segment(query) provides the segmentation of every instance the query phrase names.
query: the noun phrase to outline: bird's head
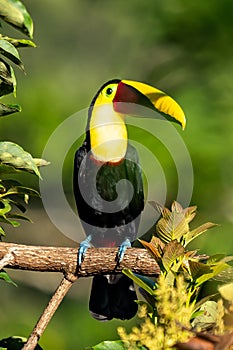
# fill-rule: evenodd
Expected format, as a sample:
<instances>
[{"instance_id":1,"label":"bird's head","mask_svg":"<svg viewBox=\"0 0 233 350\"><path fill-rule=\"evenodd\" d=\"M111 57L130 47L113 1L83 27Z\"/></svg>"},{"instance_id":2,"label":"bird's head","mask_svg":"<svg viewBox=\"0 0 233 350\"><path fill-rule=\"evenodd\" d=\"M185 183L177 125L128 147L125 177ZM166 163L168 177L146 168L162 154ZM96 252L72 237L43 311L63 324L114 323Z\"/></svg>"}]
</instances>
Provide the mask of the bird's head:
<instances>
[{"instance_id":1,"label":"bird's head","mask_svg":"<svg viewBox=\"0 0 233 350\"><path fill-rule=\"evenodd\" d=\"M140 82L125 80L111 80L102 86L93 99L89 111L89 115L87 127L87 137L90 138L90 143L93 156L98 161L115 163L124 158L127 148L127 131L123 116L129 115L143 117L150 115L150 117L155 117L157 113L145 113L145 109L140 109L139 106L144 106L159 113L164 115L166 119L179 123L184 130L186 122L184 113L180 106L170 97L163 92L153 87Z\"/></svg>"},{"instance_id":2,"label":"bird's head","mask_svg":"<svg viewBox=\"0 0 233 350\"><path fill-rule=\"evenodd\" d=\"M121 80L115 79L104 84L97 93L92 102L91 107L91 112L94 106L112 104L115 112L125 115L134 115L136 110L136 105L144 106L156 111L165 116L165 118L181 125L184 130L186 123L185 115L182 109L176 101L165 93L158 89L149 85L140 82L128 80Z\"/></svg>"}]
</instances>

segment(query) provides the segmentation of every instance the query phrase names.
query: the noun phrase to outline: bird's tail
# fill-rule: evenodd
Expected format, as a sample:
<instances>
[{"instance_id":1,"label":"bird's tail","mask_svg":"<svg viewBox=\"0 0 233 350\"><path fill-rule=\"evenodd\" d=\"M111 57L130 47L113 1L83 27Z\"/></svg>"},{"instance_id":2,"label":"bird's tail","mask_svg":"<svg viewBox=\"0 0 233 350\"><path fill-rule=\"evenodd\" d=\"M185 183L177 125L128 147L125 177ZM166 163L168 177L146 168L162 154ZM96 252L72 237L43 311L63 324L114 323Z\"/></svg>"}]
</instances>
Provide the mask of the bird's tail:
<instances>
[{"instance_id":1,"label":"bird's tail","mask_svg":"<svg viewBox=\"0 0 233 350\"><path fill-rule=\"evenodd\" d=\"M137 297L132 280L130 280L127 276L123 275L96 275L93 279L92 287L89 304L89 309L92 316L96 319L102 321L106 321L115 318L124 320L125 319L130 319L136 314L137 310L137 304L135 301Z\"/></svg>"}]
</instances>

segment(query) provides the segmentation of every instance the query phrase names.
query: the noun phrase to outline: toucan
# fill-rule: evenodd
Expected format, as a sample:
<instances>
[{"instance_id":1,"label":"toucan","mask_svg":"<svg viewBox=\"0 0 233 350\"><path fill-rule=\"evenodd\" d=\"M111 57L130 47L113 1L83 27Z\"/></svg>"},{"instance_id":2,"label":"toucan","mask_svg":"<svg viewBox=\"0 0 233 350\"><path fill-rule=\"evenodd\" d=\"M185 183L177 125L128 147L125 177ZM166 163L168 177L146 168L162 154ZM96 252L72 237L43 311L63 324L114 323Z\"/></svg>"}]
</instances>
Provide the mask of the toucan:
<instances>
[{"instance_id":1,"label":"toucan","mask_svg":"<svg viewBox=\"0 0 233 350\"><path fill-rule=\"evenodd\" d=\"M96 247L119 247L118 260L122 260L126 248L135 240L137 236L141 213L144 208L144 198L142 172L137 151L128 141L127 130L125 119L126 115L137 116L141 114L137 110L138 106L161 113L167 119L178 123L185 129L186 120L182 108L168 95L154 87L137 81L115 79L107 82L101 87L94 97L89 108L85 138L83 144L75 153L73 182L74 194L79 217L87 237L80 245L79 252L79 263L81 263L86 250L91 244ZM130 319L137 313L136 294L133 283L128 277L122 274L114 275L97 275L93 277L92 288L89 303L89 309L92 316L96 319L102 321L110 320L114 318L121 319Z\"/></svg>"}]
</instances>

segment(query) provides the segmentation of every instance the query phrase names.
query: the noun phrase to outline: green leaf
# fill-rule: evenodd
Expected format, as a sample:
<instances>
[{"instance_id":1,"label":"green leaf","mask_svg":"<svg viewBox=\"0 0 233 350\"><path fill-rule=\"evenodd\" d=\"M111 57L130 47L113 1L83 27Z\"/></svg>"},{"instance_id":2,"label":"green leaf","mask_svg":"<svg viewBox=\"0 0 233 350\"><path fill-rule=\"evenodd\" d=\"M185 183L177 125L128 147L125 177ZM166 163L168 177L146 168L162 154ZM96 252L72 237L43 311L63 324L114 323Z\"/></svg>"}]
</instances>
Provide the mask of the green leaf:
<instances>
[{"instance_id":1,"label":"green leaf","mask_svg":"<svg viewBox=\"0 0 233 350\"><path fill-rule=\"evenodd\" d=\"M18 112L21 112L21 107L19 105L13 104L7 104L7 105L0 103L0 116L3 116L11 114Z\"/></svg>"},{"instance_id":2,"label":"green leaf","mask_svg":"<svg viewBox=\"0 0 233 350\"><path fill-rule=\"evenodd\" d=\"M39 192L33 189L27 187L21 186L16 186L9 188L4 194L0 195L0 197L3 197L11 195L22 195L37 196L35 197L40 196Z\"/></svg>"},{"instance_id":3,"label":"green leaf","mask_svg":"<svg viewBox=\"0 0 233 350\"><path fill-rule=\"evenodd\" d=\"M185 208L183 211L185 215L185 217L187 221L187 223L189 223L193 220L196 215L197 206L190 206L192 207Z\"/></svg>"},{"instance_id":4,"label":"green leaf","mask_svg":"<svg viewBox=\"0 0 233 350\"><path fill-rule=\"evenodd\" d=\"M6 236L6 234L3 228L0 226L0 238L2 236Z\"/></svg>"},{"instance_id":5,"label":"green leaf","mask_svg":"<svg viewBox=\"0 0 233 350\"><path fill-rule=\"evenodd\" d=\"M207 329L211 326L213 326L216 322L218 310L217 312L217 303L214 301L207 301L200 307L199 311L203 312L195 318L192 323L192 327L197 328L201 328L202 330Z\"/></svg>"},{"instance_id":6,"label":"green leaf","mask_svg":"<svg viewBox=\"0 0 233 350\"><path fill-rule=\"evenodd\" d=\"M16 283L12 281L12 280L7 273L3 270L1 270L0 273L0 279L1 279L8 283L12 284L17 287Z\"/></svg>"},{"instance_id":7,"label":"green leaf","mask_svg":"<svg viewBox=\"0 0 233 350\"><path fill-rule=\"evenodd\" d=\"M162 218L160 218L156 225L156 231L158 236L164 243L168 243L173 240L177 239L178 240L184 235L188 232L189 229L188 222L183 209L177 202L174 202L172 206L172 211L169 211L169 209L165 208L162 211Z\"/></svg>"},{"instance_id":8,"label":"green leaf","mask_svg":"<svg viewBox=\"0 0 233 350\"><path fill-rule=\"evenodd\" d=\"M10 93L14 92L16 83L14 74L12 74L13 72L13 70L4 60L0 59L0 96L6 95Z\"/></svg>"},{"instance_id":9,"label":"green leaf","mask_svg":"<svg viewBox=\"0 0 233 350\"><path fill-rule=\"evenodd\" d=\"M0 39L0 53L9 59L23 70L24 70L24 67L19 55L18 51L15 47L15 46L11 44L11 43L4 39Z\"/></svg>"},{"instance_id":10,"label":"green leaf","mask_svg":"<svg viewBox=\"0 0 233 350\"><path fill-rule=\"evenodd\" d=\"M220 261L224 258L225 258L226 255L224 254L215 254L211 256L207 259L207 264L210 265Z\"/></svg>"},{"instance_id":11,"label":"green leaf","mask_svg":"<svg viewBox=\"0 0 233 350\"><path fill-rule=\"evenodd\" d=\"M139 290L140 293L146 301L147 309L147 313L152 313L156 312L155 307L156 300L154 294L153 296L145 291L146 290L140 287ZM141 305L145 304L145 301L138 300L134 301L139 305Z\"/></svg>"},{"instance_id":12,"label":"green leaf","mask_svg":"<svg viewBox=\"0 0 233 350\"><path fill-rule=\"evenodd\" d=\"M211 294L204 297L202 299L195 303L194 308L194 312L196 316L196 311L198 314L198 311L196 310L200 309L200 307L206 303L206 302L215 297L219 294L217 293L213 293L215 294ZM195 315L194 317L196 317Z\"/></svg>"},{"instance_id":13,"label":"green leaf","mask_svg":"<svg viewBox=\"0 0 233 350\"><path fill-rule=\"evenodd\" d=\"M203 233L207 231L209 229L218 226L218 225L211 222L208 222L204 224L189 232L185 235L185 245L186 245L192 241L194 239L199 236Z\"/></svg>"},{"instance_id":14,"label":"green leaf","mask_svg":"<svg viewBox=\"0 0 233 350\"><path fill-rule=\"evenodd\" d=\"M9 198L9 202L15 206L16 206L23 214L26 210L25 206L18 202L14 200L10 199Z\"/></svg>"},{"instance_id":15,"label":"green leaf","mask_svg":"<svg viewBox=\"0 0 233 350\"><path fill-rule=\"evenodd\" d=\"M12 225L13 227L17 227L21 224L17 221L11 219L16 219L25 220L31 222L31 220L27 217L21 214L11 212L12 208L10 204L10 203L17 204L16 206L24 212L25 210L25 208L24 207L19 205L13 201L12 201L9 199L1 199L0 204L0 222L4 222L3 223ZM5 232L1 226L0 231L0 235L5 235Z\"/></svg>"},{"instance_id":16,"label":"green leaf","mask_svg":"<svg viewBox=\"0 0 233 350\"><path fill-rule=\"evenodd\" d=\"M37 158L33 158L34 161L37 167L39 167L46 166L50 164L51 163L43 159Z\"/></svg>"},{"instance_id":17,"label":"green leaf","mask_svg":"<svg viewBox=\"0 0 233 350\"><path fill-rule=\"evenodd\" d=\"M4 164L10 165L16 168L22 169L22 170L35 173L40 178L40 174L38 169L30 153L26 152L23 148L16 144L11 142L0 142L0 162Z\"/></svg>"},{"instance_id":18,"label":"green leaf","mask_svg":"<svg viewBox=\"0 0 233 350\"><path fill-rule=\"evenodd\" d=\"M4 36L0 34L0 38L7 40L9 42L17 48L31 47L35 48L36 46L36 45L33 41L26 39L18 39L12 38L5 36Z\"/></svg>"},{"instance_id":19,"label":"green leaf","mask_svg":"<svg viewBox=\"0 0 233 350\"><path fill-rule=\"evenodd\" d=\"M231 267L227 264L223 262L220 262L215 265L211 266L211 269L209 273L207 271L206 273L202 275L197 278L196 277L196 282L197 286L199 286L210 279L212 279L220 273L221 273ZM206 266L208 266L207 264Z\"/></svg>"},{"instance_id":20,"label":"green leaf","mask_svg":"<svg viewBox=\"0 0 233 350\"><path fill-rule=\"evenodd\" d=\"M164 252L162 259L162 261L163 265L166 270L168 272L175 261L175 260L183 255L184 255L185 251L184 247L176 240L174 240L165 245Z\"/></svg>"},{"instance_id":21,"label":"green leaf","mask_svg":"<svg viewBox=\"0 0 233 350\"><path fill-rule=\"evenodd\" d=\"M12 166L6 164L2 164L0 161L0 172L2 175L17 174L18 174L23 171L22 169L18 169Z\"/></svg>"},{"instance_id":22,"label":"green leaf","mask_svg":"<svg viewBox=\"0 0 233 350\"><path fill-rule=\"evenodd\" d=\"M157 204L156 208L161 212L162 217L158 221L156 225L156 231L157 235L164 243L168 243L173 240L177 239L184 246L185 246L194 239L210 228L217 226L216 224L208 222L195 229L190 231L189 227L189 223L195 218L197 206L194 206L183 209L181 205L174 201L171 207L171 212L169 209L160 207Z\"/></svg>"},{"instance_id":23,"label":"green leaf","mask_svg":"<svg viewBox=\"0 0 233 350\"><path fill-rule=\"evenodd\" d=\"M8 199L1 199L0 204L0 215L2 216L6 214L11 211L11 205L9 203Z\"/></svg>"},{"instance_id":24,"label":"green leaf","mask_svg":"<svg viewBox=\"0 0 233 350\"><path fill-rule=\"evenodd\" d=\"M3 180L4 179L0 180L0 184L4 186L5 190L4 192L8 189L15 186L21 186L20 182L14 179L5 179Z\"/></svg>"},{"instance_id":25,"label":"green leaf","mask_svg":"<svg viewBox=\"0 0 233 350\"><path fill-rule=\"evenodd\" d=\"M208 275L212 273L211 267L203 263L197 261L189 260L189 267L191 276L193 281L196 281L199 277L203 277L203 275L208 274ZM209 279L208 277L207 280Z\"/></svg>"},{"instance_id":26,"label":"green leaf","mask_svg":"<svg viewBox=\"0 0 233 350\"><path fill-rule=\"evenodd\" d=\"M13 84L13 94L15 98L16 96L16 89L17 83L14 71L11 65L10 67L11 73ZM20 107L20 111L21 111L21 107L19 106Z\"/></svg>"},{"instance_id":27,"label":"green leaf","mask_svg":"<svg viewBox=\"0 0 233 350\"><path fill-rule=\"evenodd\" d=\"M132 272L131 270L127 269L123 269L122 272L127 276L133 280L137 285L147 291L150 295L154 295L155 286L156 286L155 282L148 278L144 276L139 275Z\"/></svg>"},{"instance_id":28,"label":"green leaf","mask_svg":"<svg viewBox=\"0 0 233 350\"><path fill-rule=\"evenodd\" d=\"M97 345L92 347L91 349L96 350L125 350L124 342L119 340L117 341L106 341L102 342Z\"/></svg>"},{"instance_id":29,"label":"green leaf","mask_svg":"<svg viewBox=\"0 0 233 350\"><path fill-rule=\"evenodd\" d=\"M20 226L20 223L16 221L8 219L7 216L0 216L0 222L4 222L2 223L13 225L11 226L16 227Z\"/></svg>"},{"instance_id":30,"label":"green leaf","mask_svg":"<svg viewBox=\"0 0 233 350\"><path fill-rule=\"evenodd\" d=\"M18 0L0 0L0 16L2 19L22 32L32 38L33 34L33 23L31 18L28 12L22 2Z\"/></svg>"},{"instance_id":31,"label":"green leaf","mask_svg":"<svg viewBox=\"0 0 233 350\"><path fill-rule=\"evenodd\" d=\"M11 213L13 214L9 213L7 217L10 218L18 219L30 222L32 223L32 220L29 218L23 215L15 213Z\"/></svg>"}]
</instances>

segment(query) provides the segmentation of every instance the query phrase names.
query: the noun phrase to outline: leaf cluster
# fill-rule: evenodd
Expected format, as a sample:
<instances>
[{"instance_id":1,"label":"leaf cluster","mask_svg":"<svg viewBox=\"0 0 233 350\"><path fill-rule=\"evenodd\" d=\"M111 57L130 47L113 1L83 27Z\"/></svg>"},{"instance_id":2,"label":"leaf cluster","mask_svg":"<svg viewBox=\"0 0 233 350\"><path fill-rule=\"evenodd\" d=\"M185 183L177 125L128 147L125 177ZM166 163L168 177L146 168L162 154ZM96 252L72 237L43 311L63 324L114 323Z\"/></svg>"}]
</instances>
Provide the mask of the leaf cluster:
<instances>
[{"instance_id":1,"label":"leaf cluster","mask_svg":"<svg viewBox=\"0 0 233 350\"><path fill-rule=\"evenodd\" d=\"M18 227L19 225L18 219L30 221L26 216L13 211L14 207L18 208L21 213L24 213L26 210L24 203L27 204L28 202L29 196L39 196L39 193L35 190L21 185L18 181L9 179L10 180L0 180L0 222L6 224L12 225L14 227ZM0 225L0 235L5 235L5 230ZM22 201L19 200L22 199Z\"/></svg>"},{"instance_id":2,"label":"leaf cluster","mask_svg":"<svg viewBox=\"0 0 233 350\"><path fill-rule=\"evenodd\" d=\"M0 170L1 174L0 179L0 223L9 224L16 228L20 223L16 219L30 220L22 214L26 209L24 204L28 204L29 196L38 196L38 192L34 190L21 185L19 182L8 178L9 175L17 173L21 171L33 173L40 177L38 166L49 164L45 161L40 159L35 159L20 146L12 142L2 141L0 144ZM35 45L31 40L11 38L0 33L0 97L4 96L10 93L16 93L16 80L12 64L16 65L20 69L24 70L24 66L19 54L18 48L23 47L34 47ZM27 10L21 1L17 0L0 0L0 19L6 22L26 35L31 39L33 35L33 22ZM13 105L0 104L0 116L2 116L20 111L21 107L17 105ZM5 231L2 225L0 227L0 236L5 235ZM20 214L13 211L13 208L19 208Z\"/></svg>"},{"instance_id":3,"label":"leaf cluster","mask_svg":"<svg viewBox=\"0 0 233 350\"><path fill-rule=\"evenodd\" d=\"M45 160L34 158L20 146L12 142L6 141L0 142L0 239L6 235L5 226L10 225L16 228L20 224L18 220L25 220L30 221L30 219L24 215L30 196L40 196L37 191L22 184L14 179L10 179L9 176L17 174L20 172L30 172L40 177L40 173L38 167L49 164ZM36 47L32 40L11 38L0 33L0 98L10 93L16 94L16 80L12 64L24 71L24 66L19 54L18 48L23 47ZM30 38L33 36L33 22L28 12L20 0L0 0L0 20L6 22ZM0 116L11 114L20 111L21 107L17 105L10 105L0 103ZM8 282L13 283L5 271L0 270L0 278Z\"/></svg>"},{"instance_id":4,"label":"leaf cluster","mask_svg":"<svg viewBox=\"0 0 233 350\"><path fill-rule=\"evenodd\" d=\"M18 219L30 221L24 214L26 210L25 204L28 204L29 197L34 196L39 196L39 194L36 190L24 186L18 181L7 178L11 175L17 174L20 172L27 172L32 173L40 177L40 173L38 167L49 164L45 160L34 158L20 146L12 142L2 141L0 144L0 170L1 174L0 179L0 223L11 225L18 228L19 224ZM0 237L6 234L2 225L0 225ZM19 210L20 214L14 211L15 207Z\"/></svg>"},{"instance_id":5,"label":"leaf cluster","mask_svg":"<svg viewBox=\"0 0 233 350\"><path fill-rule=\"evenodd\" d=\"M179 203L174 202L169 210L154 203L153 204L160 212L161 216L156 225L154 235L149 243L140 239L141 244L146 248L159 264L161 272L159 277L155 280L136 274L129 270L122 271L137 284L145 300L138 300L139 308L139 316L144 320L128 334L123 327L118 329L122 343L118 344L123 349L171 349L176 344L185 344L197 329L200 334L210 329L218 334L230 329L229 324L233 325L232 318L233 313L232 304L232 283L219 288L220 297L225 301L224 305L211 299L217 295L209 295L198 301L200 288L207 280L214 279L224 282L232 280L232 268L229 264L233 257L220 254L212 256L200 255L194 250L187 250L187 245L197 237L217 225L210 222L201 225L193 229L189 227L196 214L197 207L193 206L185 209ZM108 347L102 347L103 342L93 349L108 349ZM191 350L192 347L183 347Z\"/></svg>"},{"instance_id":6,"label":"leaf cluster","mask_svg":"<svg viewBox=\"0 0 233 350\"><path fill-rule=\"evenodd\" d=\"M157 206L160 210L161 216L156 225L156 231L150 242L139 240L142 244L156 260L160 267L161 273L164 277L168 286L175 286L177 277L182 275L186 282L186 292L188 296L187 305L195 305L201 285L211 279L216 278L220 273L223 277L223 272L230 269L229 261L233 260L233 257L226 257L220 254L209 257L197 255L197 251L192 251L186 250L186 246L197 237L204 233L207 230L217 225L209 222L194 229L190 229L190 223L196 215L196 207L191 207L183 209L181 205L176 202L171 205L171 210ZM153 311L153 319L157 314L156 305L157 301L155 296L157 287L157 283L143 276L136 275L129 271L123 271L140 286L143 295L148 300L150 308L152 307Z\"/></svg>"},{"instance_id":7,"label":"leaf cluster","mask_svg":"<svg viewBox=\"0 0 233 350\"><path fill-rule=\"evenodd\" d=\"M129 335L122 327L118 328L118 332L125 345L124 348L131 349L161 349L165 350L170 349L173 344L179 341L186 341L189 337L189 332L186 330L181 333L181 324L188 329L190 325L190 318L192 314L192 307L186 305L187 300L187 296L185 292L186 287L182 276L178 276L176 287L168 286L165 280L165 276L161 275L158 280L158 287L155 292L157 303L157 316L156 320L152 320L152 318L148 316L148 311L146 303L140 305L138 316L142 319L142 323L138 327L134 327Z\"/></svg>"},{"instance_id":8,"label":"leaf cluster","mask_svg":"<svg viewBox=\"0 0 233 350\"><path fill-rule=\"evenodd\" d=\"M33 47L37 46L30 40L26 39L11 38L5 35L0 34L0 97L4 96L8 94L12 93L16 96L16 79L12 63L20 69L24 71L24 66L19 53L18 48L25 47ZM17 29L23 33L31 39L33 35L33 22L27 10L20 0L0 0L0 19L5 22ZM6 115L21 111L21 107L16 104L4 104L0 103L0 116Z\"/></svg>"}]
</instances>

